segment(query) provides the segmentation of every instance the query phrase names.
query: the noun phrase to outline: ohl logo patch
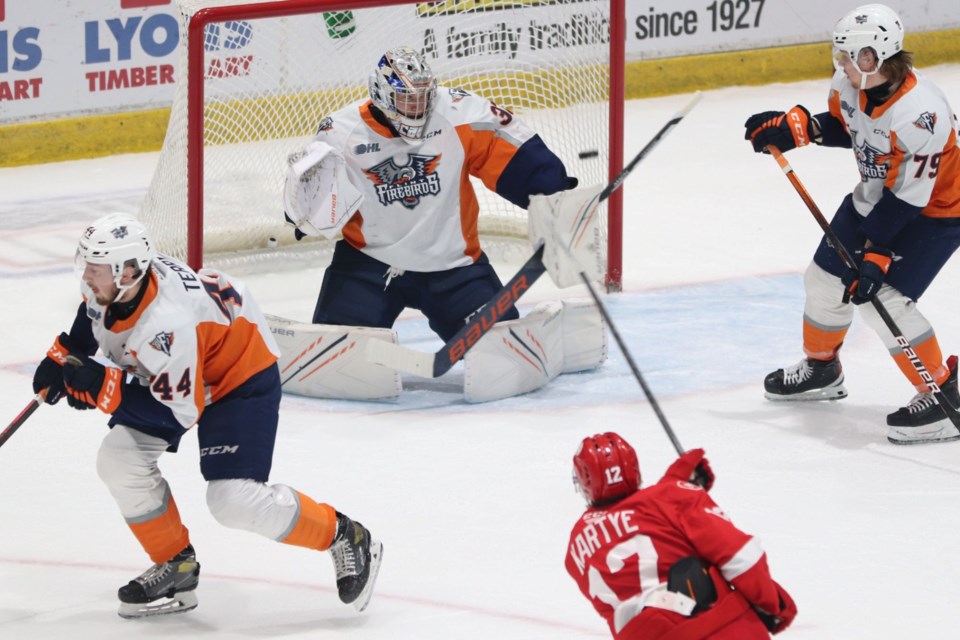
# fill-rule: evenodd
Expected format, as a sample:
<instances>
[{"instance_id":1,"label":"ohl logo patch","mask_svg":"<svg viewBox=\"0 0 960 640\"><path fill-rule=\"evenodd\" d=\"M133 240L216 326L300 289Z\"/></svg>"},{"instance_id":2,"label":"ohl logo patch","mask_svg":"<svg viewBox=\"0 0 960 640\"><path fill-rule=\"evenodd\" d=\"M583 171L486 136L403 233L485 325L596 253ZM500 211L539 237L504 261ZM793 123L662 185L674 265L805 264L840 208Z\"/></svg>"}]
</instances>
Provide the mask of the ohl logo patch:
<instances>
[{"instance_id":1,"label":"ohl logo patch","mask_svg":"<svg viewBox=\"0 0 960 640\"><path fill-rule=\"evenodd\" d=\"M368 169L363 170L366 176L374 183L379 201L385 206L398 202L408 209L414 209L424 196L439 194L441 190L439 176L436 172L443 155L431 156L411 154L406 165L397 165L392 157Z\"/></svg>"},{"instance_id":2,"label":"ohl logo patch","mask_svg":"<svg viewBox=\"0 0 960 640\"><path fill-rule=\"evenodd\" d=\"M866 182L871 179L886 179L888 167L886 163L887 157L881 150L873 147L864 141L862 145L858 146L855 151L862 182Z\"/></svg>"}]
</instances>

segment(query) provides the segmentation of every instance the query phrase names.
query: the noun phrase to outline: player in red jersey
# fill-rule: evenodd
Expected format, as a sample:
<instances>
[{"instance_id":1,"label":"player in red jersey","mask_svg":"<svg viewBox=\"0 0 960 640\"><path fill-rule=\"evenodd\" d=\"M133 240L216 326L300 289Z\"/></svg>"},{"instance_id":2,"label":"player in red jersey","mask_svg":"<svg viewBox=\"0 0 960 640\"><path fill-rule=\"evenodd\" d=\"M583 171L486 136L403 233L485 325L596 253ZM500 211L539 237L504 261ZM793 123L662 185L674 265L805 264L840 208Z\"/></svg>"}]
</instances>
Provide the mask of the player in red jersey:
<instances>
[{"instance_id":1,"label":"player in red jersey","mask_svg":"<svg viewBox=\"0 0 960 640\"><path fill-rule=\"evenodd\" d=\"M616 640L764 639L787 628L798 611L790 595L771 578L765 553L756 538L737 529L707 493L715 479L701 448L688 451L669 467L663 478L651 487L641 488L641 476L635 450L617 434L610 432L585 438L574 457L574 482L590 506L572 529L566 561L567 571L606 622Z\"/></svg>"}]
</instances>

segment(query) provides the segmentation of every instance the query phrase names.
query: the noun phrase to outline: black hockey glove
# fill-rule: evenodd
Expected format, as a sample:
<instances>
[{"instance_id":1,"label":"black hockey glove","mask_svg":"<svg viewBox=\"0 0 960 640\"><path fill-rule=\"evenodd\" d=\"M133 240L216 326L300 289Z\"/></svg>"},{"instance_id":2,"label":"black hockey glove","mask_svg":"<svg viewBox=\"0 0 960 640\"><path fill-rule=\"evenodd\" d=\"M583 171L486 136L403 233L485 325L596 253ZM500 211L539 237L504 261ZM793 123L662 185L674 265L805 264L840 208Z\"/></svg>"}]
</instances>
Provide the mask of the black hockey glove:
<instances>
[{"instance_id":1,"label":"black hockey glove","mask_svg":"<svg viewBox=\"0 0 960 640\"><path fill-rule=\"evenodd\" d=\"M754 151L768 153L766 148L769 144L775 146L783 152L812 143L814 136L813 120L805 107L798 105L786 112L768 111L753 115L745 123L745 140L751 141Z\"/></svg>"},{"instance_id":2,"label":"black hockey glove","mask_svg":"<svg viewBox=\"0 0 960 640\"><path fill-rule=\"evenodd\" d=\"M107 367L88 357L70 355L63 368L63 377L66 388L68 405L76 409L83 410L97 408L111 415L120 405L124 375L122 370L115 367Z\"/></svg>"},{"instance_id":3,"label":"black hockey glove","mask_svg":"<svg viewBox=\"0 0 960 640\"><path fill-rule=\"evenodd\" d=\"M70 339L67 333L62 333L56 339L48 351L46 356L36 369L33 380L33 393L39 393L42 389L47 389L44 402L52 405L57 403L63 395L65 390L63 379L63 364L70 351Z\"/></svg>"},{"instance_id":4,"label":"black hockey glove","mask_svg":"<svg viewBox=\"0 0 960 640\"><path fill-rule=\"evenodd\" d=\"M841 278L845 288L843 303L851 302L857 306L871 301L876 296L883 284L885 278L893 259L893 254L890 250L879 247L870 247L862 250L862 257L858 255L859 271L850 269Z\"/></svg>"}]
</instances>

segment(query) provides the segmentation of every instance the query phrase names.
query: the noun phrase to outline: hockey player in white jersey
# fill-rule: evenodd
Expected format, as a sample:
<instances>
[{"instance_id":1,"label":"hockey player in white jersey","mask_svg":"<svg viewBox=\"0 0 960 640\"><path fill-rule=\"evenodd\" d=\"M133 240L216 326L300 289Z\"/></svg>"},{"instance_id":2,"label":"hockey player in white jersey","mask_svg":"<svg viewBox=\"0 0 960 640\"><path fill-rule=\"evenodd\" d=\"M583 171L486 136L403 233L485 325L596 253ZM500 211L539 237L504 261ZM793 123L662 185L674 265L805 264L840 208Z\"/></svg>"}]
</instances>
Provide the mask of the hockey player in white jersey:
<instances>
[{"instance_id":1,"label":"hockey player in white jersey","mask_svg":"<svg viewBox=\"0 0 960 640\"><path fill-rule=\"evenodd\" d=\"M119 590L120 616L131 618L188 611L196 607L200 565L169 486L156 465L164 451L176 451L183 433L196 426L202 476L207 482L206 501L213 515L224 526L247 530L286 544L331 551L340 599L362 611L370 600L383 548L360 523L284 484L268 484L278 421L280 390L276 345L255 300L241 282L210 270L193 271L183 263L156 253L145 227L130 216L114 214L96 220L80 237L76 258L83 299L70 332L61 334L36 371L33 384L35 391L47 388L46 401L53 405L64 395L73 409L98 409L109 415L110 430L98 450L97 471L116 501L125 520L154 565ZM111 362L106 366L91 357L98 349Z\"/></svg>"},{"instance_id":2,"label":"hockey player in white jersey","mask_svg":"<svg viewBox=\"0 0 960 640\"><path fill-rule=\"evenodd\" d=\"M519 207L527 208L533 195L549 195L575 188L578 183L540 137L509 110L465 90L439 86L423 55L403 45L389 50L378 61L369 80L369 99L349 105L321 121L316 136L303 153L292 158L285 190L285 214L299 238L305 235L343 236L336 244L331 265L326 269L312 320L315 324L390 328L404 308L418 309L425 315L432 330L445 341L454 336L468 318L498 292L502 284L481 247L478 230L479 204L469 177L477 177L489 189ZM516 321L520 316L512 305L498 321ZM596 366L605 356L598 346L589 360ZM488 399L502 395L499 391L491 396L482 393L472 399ZM488 386L485 381L469 386L474 389ZM591 332L602 335L599 321ZM520 384L513 393L531 388ZM571 311L568 317L580 316L580 311Z\"/></svg>"},{"instance_id":3,"label":"hockey player in white jersey","mask_svg":"<svg viewBox=\"0 0 960 640\"><path fill-rule=\"evenodd\" d=\"M838 22L833 32L835 72L829 92L828 111L813 116L799 104L786 112L762 112L747 119L745 137L759 153L771 144L784 151L811 143L853 149L861 180L841 204L830 225L845 248L855 255L859 270L849 270L824 236L804 277L806 297L803 319L803 348L806 357L796 365L770 373L765 380L766 396L774 400L806 400L839 399L847 395L838 354L854 314L854 304L881 338L899 368L916 389L916 396L905 406L887 416L888 438L893 443L939 442L960 439L960 433L944 413L873 306L867 303L878 297L951 404L959 406L956 357L944 358L933 328L915 304L960 244L960 163L955 114L941 90L914 68L912 54L902 50L904 31L899 15L885 5L871 4L854 9Z\"/></svg>"}]
</instances>

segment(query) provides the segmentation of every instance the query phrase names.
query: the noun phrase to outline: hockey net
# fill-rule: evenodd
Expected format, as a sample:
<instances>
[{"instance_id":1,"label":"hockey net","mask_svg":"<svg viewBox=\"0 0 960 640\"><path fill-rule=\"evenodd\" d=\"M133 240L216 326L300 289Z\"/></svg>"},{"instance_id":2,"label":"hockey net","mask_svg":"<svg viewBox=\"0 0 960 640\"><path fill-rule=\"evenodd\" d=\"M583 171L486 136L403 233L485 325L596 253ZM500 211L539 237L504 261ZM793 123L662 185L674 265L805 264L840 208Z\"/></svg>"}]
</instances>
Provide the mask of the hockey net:
<instances>
[{"instance_id":1,"label":"hockey net","mask_svg":"<svg viewBox=\"0 0 960 640\"><path fill-rule=\"evenodd\" d=\"M291 228L283 224L282 192L288 155L303 148L325 116L347 104L367 98L368 77L385 49L405 43L423 52L442 86L467 89L515 112L538 133L583 185L606 183L622 164L622 153L616 153L622 136L622 93L611 93L611 77L622 77L623 47L611 47L611 6L622 7L622 0L471 0L419 3L361 1L283 0L251 2L244 0L178 0L182 19L178 83L164 144L139 216L151 229L162 252L184 259L196 267L207 263L221 266L256 265L279 258L311 258L333 246L325 239L296 242ZM509 246L516 239L528 254L526 213L475 182L481 209L479 224L482 247ZM608 231L603 214L611 261L619 282L619 231Z\"/></svg>"}]
</instances>

